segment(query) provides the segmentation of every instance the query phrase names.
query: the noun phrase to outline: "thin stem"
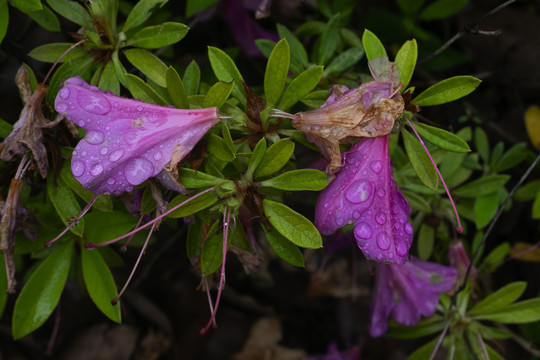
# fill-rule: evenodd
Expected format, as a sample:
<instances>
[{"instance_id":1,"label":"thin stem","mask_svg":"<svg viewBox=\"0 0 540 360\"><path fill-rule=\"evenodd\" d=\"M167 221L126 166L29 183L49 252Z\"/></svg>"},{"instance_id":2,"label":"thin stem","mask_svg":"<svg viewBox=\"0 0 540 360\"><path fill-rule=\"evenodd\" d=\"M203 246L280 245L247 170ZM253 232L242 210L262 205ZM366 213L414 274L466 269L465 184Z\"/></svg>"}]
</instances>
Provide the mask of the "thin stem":
<instances>
[{"instance_id":1,"label":"thin stem","mask_svg":"<svg viewBox=\"0 0 540 360\"><path fill-rule=\"evenodd\" d=\"M224 214L224 221L223 242L222 259L222 263L219 283L217 296L213 312L209 321L205 328L200 331L201 334L205 334L209 330L210 326L217 327L215 320L221 297L225 280L225 269L227 249L228 232L229 228L230 215L231 209L227 208Z\"/></svg>"},{"instance_id":2,"label":"thin stem","mask_svg":"<svg viewBox=\"0 0 540 360\"><path fill-rule=\"evenodd\" d=\"M214 309L210 292L208 281L208 277L204 277L204 281L206 290L207 298L209 306L210 312L211 317L214 312ZM216 327L217 325L214 317L213 326Z\"/></svg>"},{"instance_id":3,"label":"thin stem","mask_svg":"<svg viewBox=\"0 0 540 360\"><path fill-rule=\"evenodd\" d=\"M45 84L53 70L57 65L63 58L66 55L72 50L76 47L87 41L87 39L83 39L74 44L65 51L56 61L52 66L46 76L43 81L43 84Z\"/></svg>"},{"instance_id":4,"label":"thin stem","mask_svg":"<svg viewBox=\"0 0 540 360\"><path fill-rule=\"evenodd\" d=\"M54 325L45 353L49 357L52 353L54 343L57 337L60 325L61 317L61 301L59 301L56 308L55 314Z\"/></svg>"},{"instance_id":5,"label":"thin stem","mask_svg":"<svg viewBox=\"0 0 540 360\"><path fill-rule=\"evenodd\" d=\"M175 211L182 206L189 202L206 193L215 190L220 186L215 186L205 190L195 195L176 206L165 212L151 221L142 226L131 231L121 236L111 240L101 243L89 243L85 244L85 249L92 249L98 247L106 246L128 237L152 225L166 216Z\"/></svg>"},{"instance_id":6,"label":"thin stem","mask_svg":"<svg viewBox=\"0 0 540 360\"><path fill-rule=\"evenodd\" d=\"M88 212L93 205L97 199L99 195L94 195L90 201L87 204L80 214L78 214L75 218L71 219L71 221L69 225L56 237L50 241L45 243L44 244L45 248L50 246L59 239L68 231L73 227L77 225L79 220Z\"/></svg>"},{"instance_id":7,"label":"thin stem","mask_svg":"<svg viewBox=\"0 0 540 360\"><path fill-rule=\"evenodd\" d=\"M444 187L448 197L450 201L456 217L457 223L457 232L459 233L463 232L463 228L461 224L459 215L452 197L448 188L438 168L426 146L422 139L419 135L409 119L406 118L408 124L411 128L420 142L428 156L434 167Z\"/></svg>"},{"instance_id":8,"label":"thin stem","mask_svg":"<svg viewBox=\"0 0 540 360\"><path fill-rule=\"evenodd\" d=\"M271 117L280 117L287 118L293 120L297 119L297 116L283 111L278 109L272 109L269 115Z\"/></svg>"},{"instance_id":9,"label":"thin stem","mask_svg":"<svg viewBox=\"0 0 540 360\"><path fill-rule=\"evenodd\" d=\"M125 243L119 250L121 251L119 252L125 252L127 251L127 247L135 234L132 234ZM141 215L134 229L138 229L138 228L140 225L144 216L145 215Z\"/></svg>"},{"instance_id":10,"label":"thin stem","mask_svg":"<svg viewBox=\"0 0 540 360\"><path fill-rule=\"evenodd\" d=\"M128 284L130 283L135 272L139 264L142 257L145 252L150 238L155 228L156 224L154 221L143 246L138 257L134 266L126 282L123 287L119 293L111 302L114 305L116 305L119 299L123 294L127 288Z\"/></svg>"},{"instance_id":11,"label":"thin stem","mask_svg":"<svg viewBox=\"0 0 540 360\"><path fill-rule=\"evenodd\" d=\"M449 329L450 325L450 320L448 320L440 336L439 337L435 347L430 357L430 360L434 360L435 357L443 341L446 334Z\"/></svg>"}]
</instances>

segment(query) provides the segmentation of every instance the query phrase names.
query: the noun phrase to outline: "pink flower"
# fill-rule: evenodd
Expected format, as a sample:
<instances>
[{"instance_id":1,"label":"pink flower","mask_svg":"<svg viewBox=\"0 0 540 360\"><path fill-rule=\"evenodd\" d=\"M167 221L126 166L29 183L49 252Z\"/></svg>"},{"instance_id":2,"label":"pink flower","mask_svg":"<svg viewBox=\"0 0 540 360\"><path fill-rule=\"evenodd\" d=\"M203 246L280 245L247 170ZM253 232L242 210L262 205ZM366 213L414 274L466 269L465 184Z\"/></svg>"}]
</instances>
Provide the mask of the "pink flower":
<instances>
[{"instance_id":1,"label":"pink flower","mask_svg":"<svg viewBox=\"0 0 540 360\"><path fill-rule=\"evenodd\" d=\"M354 223L354 234L358 245L368 259L399 264L406 262L413 237L413 230L408 218L411 212L409 204L402 194L392 177L392 166L388 151L389 134L381 137L373 138L362 138L353 146L349 152L342 154L343 166L333 182L328 185L321 193L316 204L315 217L315 225L323 235L330 235L343 226Z\"/></svg>"},{"instance_id":2,"label":"pink flower","mask_svg":"<svg viewBox=\"0 0 540 360\"><path fill-rule=\"evenodd\" d=\"M169 165L172 169L185 157L208 130L219 121L217 108L186 110L153 105L103 92L96 87L88 85L79 76L66 80L55 101L55 108L60 113L65 113L68 119L88 131L85 136L77 145L73 153L71 167L74 176L84 187L96 194L107 193L118 194L127 191L131 191L133 187L156 175Z\"/></svg>"},{"instance_id":3,"label":"pink flower","mask_svg":"<svg viewBox=\"0 0 540 360\"><path fill-rule=\"evenodd\" d=\"M422 315L428 317L434 314L439 300L439 295L452 289L457 271L453 268L429 262L422 261L413 257L411 260L402 265L394 265L378 264L377 269L375 288L371 306L371 322L369 326L369 333L375 337L384 334L388 328L388 319L391 314L398 323L408 326L412 326L418 323Z\"/></svg>"}]
</instances>

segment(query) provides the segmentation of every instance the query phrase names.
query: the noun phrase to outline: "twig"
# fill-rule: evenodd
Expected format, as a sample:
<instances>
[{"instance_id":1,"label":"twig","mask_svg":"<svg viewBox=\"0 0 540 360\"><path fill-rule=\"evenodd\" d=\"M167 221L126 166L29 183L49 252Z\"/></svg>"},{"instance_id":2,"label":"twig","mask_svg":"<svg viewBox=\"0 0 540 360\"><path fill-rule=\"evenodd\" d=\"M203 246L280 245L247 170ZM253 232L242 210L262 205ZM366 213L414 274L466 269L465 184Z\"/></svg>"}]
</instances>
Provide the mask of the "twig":
<instances>
[{"instance_id":1,"label":"twig","mask_svg":"<svg viewBox=\"0 0 540 360\"><path fill-rule=\"evenodd\" d=\"M486 18L517 1L518 0L509 0L492 9L475 21L465 26L449 40L434 52L427 57L418 62L418 64L423 64L434 58L439 55L443 52L451 45L461 37L467 33L472 34L477 34L481 35L494 36L498 35L502 32L501 30L489 31L480 30L475 27Z\"/></svg>"}]
</instances>

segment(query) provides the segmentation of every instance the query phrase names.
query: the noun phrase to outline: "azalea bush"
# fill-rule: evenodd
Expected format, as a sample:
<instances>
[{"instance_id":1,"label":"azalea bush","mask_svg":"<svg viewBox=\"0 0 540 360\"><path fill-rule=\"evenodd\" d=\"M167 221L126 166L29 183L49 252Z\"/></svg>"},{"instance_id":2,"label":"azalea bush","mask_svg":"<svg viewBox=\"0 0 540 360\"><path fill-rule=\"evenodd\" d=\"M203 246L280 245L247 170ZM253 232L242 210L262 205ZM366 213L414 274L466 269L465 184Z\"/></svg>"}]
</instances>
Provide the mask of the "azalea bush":
<instances>
[{"instance_id":1,"label":"azalea bush","mask_svg":"<svg viewBox=\"0 0 540 360\"><path fill-rule=\"evenodd\" d=\"M355 26L355 1L319 1L302 21L285 25L273 21L269 1L250 7L241 1L187 1L181 9L162 0L0 1L0 40L9 41L9 16L20 11L48 31L61 33L65 42L44 42L27 53L33 65L21 63L14 79L22 101L19 117L0 120L0 166L2 170L0 242L0 311L15 340L31 337L45 324L54 323L48 351L54 354L55 332L62 331L60 308L74 293L66 288L77 283L77 294L89 297L104 319L122 324L124 297L130 298L130 281L143 276L138 266L164 242L167 233L186 250L181 261L188 261L200 284L191 291L206 293L209 309L206 321L197 324L203 337L220 330L220 305L228 290L227 279L243 272L257 279L274 260L289 271L306 271L314 285L335 259L359 252L352 267L367 267L371 276L363 283L372 309L355 325L365 337L422 338L406 349L411 360L446 355L450 358L505 358L503 346L511 337L526 349L525 328L507 324L530 324L527 331L539 334L540 297L523 297L527 284L512 278L504 284L487 282L511 255L516 259L526 258L534 249L510 239L496 244L488 238L498 218L513 210L513 200L534 201L532 217L539 217L539 180L526 183L520 166L536 163L525 142L506 149L503 141L493 145L479 120L462 103L456 129L429 117L429 109L449 103L459 104L482 83L477 77L462 74L440 77L445 62L463 63L464 56L453 49L419 66L417 59L441 45L422 23L450 17L468 3L438 0L422 6L410 1L397 1L408 39L386 45L373 31ZM208 52L202 56L191 52L188 25L211 24L219 16L230 30L230 47L200 38ZM345 345L337 337L329 345L329 355L358 357L358 343ZM538 118L532 109L527 124L534 140ZM437 81L419 81L429 71ZM250 354L248 340L240 354ZM124 251L139 255L125 259ZM252 11L265 21L257 23ZM309 355L300 351L297 359Z\"/></svg>"}]
</instances>

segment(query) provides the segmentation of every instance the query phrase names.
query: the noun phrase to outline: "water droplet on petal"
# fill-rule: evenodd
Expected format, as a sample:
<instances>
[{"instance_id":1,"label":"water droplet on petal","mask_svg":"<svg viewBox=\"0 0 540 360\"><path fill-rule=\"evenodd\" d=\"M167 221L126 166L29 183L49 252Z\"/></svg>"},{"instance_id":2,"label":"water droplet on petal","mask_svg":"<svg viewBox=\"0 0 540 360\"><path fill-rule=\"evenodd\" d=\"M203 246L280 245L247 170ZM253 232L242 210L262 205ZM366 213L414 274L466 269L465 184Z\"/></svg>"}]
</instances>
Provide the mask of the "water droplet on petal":
<instances>
[{"instance_id":1,"label":"water droplet on petal","mask_svg":"<svg viewBox=\"0 0 540 360\"><path fill-rule=\"evenodd\" d=\"M143 110L143 108L140 104L138 107L137 105L137 109L139 112Z\"/></svg>"},{"instance_id":2,"label":"water droplet on petal","mask_svg":"<svg viewBox=\"0 0 540 360\"><path fill-rule=\"evenodd\" d=\"M124 174L127 181L129 183L132 185L138 185L147 179L153 174L154 170L153 166L151 162L143 158L137 158L130 160L126 165L124 169Z\"/></svg>"},{"instance_id":3,"label":"water droplet on petal","mask_svg":"<svg viewBox=\"0 0 540 360\"><path fill-rule=\"evenodd\" d=\"M366 240L371 238L372 236L372 230L368 223L362 222L355 224L355 237L358 239L364 239Z\"/></svg>"},{"instance_id":4,"label":"water droplet on petal","mask_svg":"<svg viewBox=\"0 0 540 360\"><path fill-rule=\"evenodd\" d=\"M378 247L383 250L387 250L389 249L391 244L391 240L389 236L388 236L386 232L382 232L377 235L376 240Z\"/></svg>"},{"instance_id":5,"label":"water droplet on petal","mask_svg":"<svg viewBox=\"0 0 540 360\"><path fill-rule=\"evenodd\" d=\"M104 134L100 131L95 130L91 130L89 131L88 131L85 137L85 140L91 144L97 145L102 143L104 140Z\"/></svg>"},{"instance_id":6,"label":"water droplet on petal","mask_svg":"<svg viewBox=\"0 0 540 360\"><path fill-rule=\"evenodd\" d=\"M387 218L385 214L381 211L382 212L378 212L375 217L377 223L381 225L385 224L387 220Z\"/></svg>"},{"instance_id":7,"label":"water droplet on petal","mask_svg":"<svg viewBox=\"0 0 540 360\"><path fill-rule=\"evenodd\" d=\"M125 151L124 149L118 149L110 153L108 157L111 162L115 162L119 160L123 155Z\"/></svg>"},{"instance_id":8,"label":"water droplet on petal","mask_svg":"<svg viewBox=\"0 0 540 360\"><path fill-rule=\"evenodd\" d=\"M69 97L70 93L69 89L64 87L64 88L61 89L58 94L62 99L67 99Z\"/></svg>"},{"instance_id":9,"label":"water droplet on petal","mask_svg":"<svg viewBox=\"0 0 540 360\"><path fill-rule=\"evenodd\" d=\"M97 163L91 167L90 172L92 175L96 176L102 173L103 171L103 167L101 163Z\"/></svg>"},{"instance_id":10,"label":"water droplet on petal","mask_svg":"<svg viewBox=\"0 0 540 360\"><path fill-rule=\"evenodd\" d=\"M352 203L361 203L367 200L371 197L373 191L373 187L368 181L364 180L358 180L351 184L345 192L345 196L348 201Z\"/></svg>"},{"instance_id":11,"label":"water droplet on petal","mask_svg":"<svg viewBox=\"0 0 540 360\"><path fill-rule=\"evenodd\" d=\"M77 95L77 101L81 107L85 110L90 113L99 115L103 115L107 114L111 110L111 106L109 102L106 97L100 94L90 91L79 91Z\"/></svg>"},{"instance_id":12,"label":"water droplet on petal","mask_svg":"<svg viewBox=\"0 0 540 360\"><path fill-rule=\"evenodd\" d=\"M406 256L408 252L408 248L405 242L397 242L396 247L396 253L400 256Z\"/></svg>"},{"instance_id":13,"label":"water droplet on petal","mask_svg":"<svg viewBox=\"0 0 540 360\"><path fill-rule=\"evenodd\" d=\"M112 178L109 178L107 181L107 182L109 185L113 185L115 182L116 181Z\"/></svg>"},{"instance_id":14,"label":"water droplet on petal","mask_svg":"<svg viewBox=\"0 0 540 360\"><path fill-rule=\"evenodd\" d=\"M377 195L382 198L383 197L387 194L386 193L384 189L383 188L379 188L377 192Z\"/></svg>"},{"instance_id":15,"label":"water droplet on petal","mask_svg":"<svg viewBox=\"0 0 540 360\"><path fill-rule=\"evenodd\" d=\"M156 152L153 156L154 160L158 161L162 159L163 156L161 152Z\"/></svg>"},{"instance_id":16,"label":"water droplet on petal","mask_svg":"<svg viewBox=\"0 0 540 360\"><path fill-rule=\"evenodd\" d=\"M404 226L404 230L406 234L411 235L413 232L413 230L411 225L408 221Z\"/></svg>"},{"instance_id":17,"label":"water droplet on petal","mask_svg":"<svg viewBox=\"0 0 540 360\"><path fill-rule=\"evenodd\" d=\"M343 218L339 217L336 220L336 224L339 226L343 226L345 222Z\"/></svg>"},{"instance_id":18,"label":"water droplet on petal","mask_svg":"<svg viewBox=\"0 0 540 360\"><path fill-rule=\"evenodd\" d=\"M80 176L84 173L85 169L85 166L83 162L78 160L74 161L73 161L71 165L72 172L75 177L79 177Z\"/></svg>"},{"instance_id":19,"label":"water droplet on petal","mask_svg":"<svg viewBox=\"0 0 540 360\"><path fill-rule=\"evenodd\" d=\"M108 148L106 147L104 147L100 149L100 154L102 155L106 155L108 152Z\"/></svg>"},{"instance_id":20,"label":"water droplet on petal","mask_svg":"<svg viewBox=\"0 0 540 360\"><path fill-rule=\"evenodd\" d=\"M56 109L58 113L63 113L67 111L68 109L68 105L64 103L60 103L56 105Z\"/></svg>"},{"instance_id":21,"label":"water droplet on petal","mask_svg":"<svg viewBox=\"0 0 540 360\"><path fill-rule=\"evenodd\" d=\"M353 213L353 217L355 220L359 219L361 215L359 211L354 211Z\"/></svg>"},{"instance_id":22,"label":"water droplet on petal","mask_svg":"<svg viewBox=\"0 0 540 360\"><path fill-rule=\"evenodd\" d=\"M375 173L379 174L381 171L383 167L383 163L381 161L377 160L371 162L370 167Z\"/></svg>"},{"instance_id":23,"label":"water droplet on petal","mask_svg":"<svg viewBox=\"0 0 540 360\"><path fill-rule=\"evenodd\" d=\"M84 151L80 154L84 157L87 156L87 151Z\"/></svg>"},{"instance_id":24,"label":"water droplet on petal","mask_svg":"<svg viewBox=\"0 0 540 360\"><path fill-rule=\"evenodd\" d=\"M80 127L84 127L86 123L84 120L80 120L78 123L78 124Z\"/></svg>"}]
</instances>

